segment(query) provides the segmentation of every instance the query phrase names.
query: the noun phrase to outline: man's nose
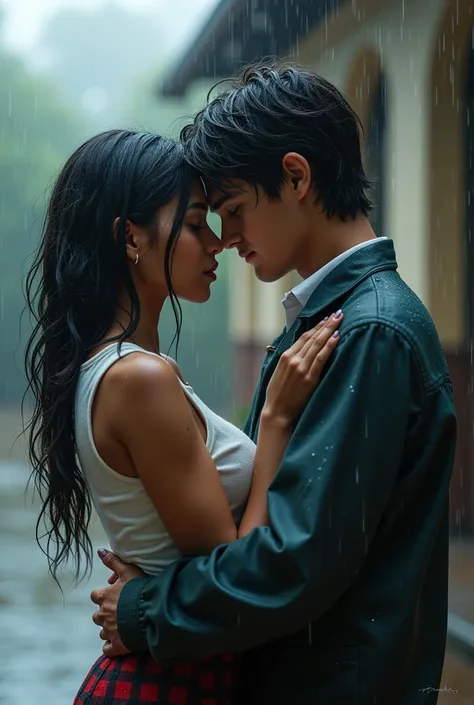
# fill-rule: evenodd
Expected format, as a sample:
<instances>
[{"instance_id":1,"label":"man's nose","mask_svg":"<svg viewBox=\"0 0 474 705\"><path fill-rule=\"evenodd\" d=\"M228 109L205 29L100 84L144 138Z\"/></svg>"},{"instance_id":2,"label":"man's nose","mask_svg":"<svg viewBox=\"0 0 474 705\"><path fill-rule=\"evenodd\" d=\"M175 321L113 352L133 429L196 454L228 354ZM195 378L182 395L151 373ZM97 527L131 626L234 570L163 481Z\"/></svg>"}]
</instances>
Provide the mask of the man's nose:
<instances>
[{"instance_id":1,"label":"man's nose","mask_svg":"<svg viewBox=\"0 0 474 705\"><path fill-rule=\"evenodd\" d=\"M221 233L221 240L223 245L225 249L230 249L237 246L242 240L242 237L238 230L234 228L224 227L223 225Z\"/></svg>"}]
</instances>

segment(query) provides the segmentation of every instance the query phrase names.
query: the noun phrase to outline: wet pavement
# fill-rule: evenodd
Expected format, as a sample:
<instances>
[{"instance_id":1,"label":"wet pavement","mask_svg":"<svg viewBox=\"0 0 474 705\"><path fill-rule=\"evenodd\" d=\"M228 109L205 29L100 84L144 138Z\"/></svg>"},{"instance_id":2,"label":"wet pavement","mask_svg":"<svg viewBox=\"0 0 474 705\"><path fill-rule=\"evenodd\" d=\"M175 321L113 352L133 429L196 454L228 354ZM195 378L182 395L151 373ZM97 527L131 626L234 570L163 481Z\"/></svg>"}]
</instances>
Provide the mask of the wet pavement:
<instances>
[{"instance_id":1,"label":"wet pavement","mask_svg":"<svg viewBox=\"0 0 474 705\"><path fill-rule=\"evenodd\" d=\"M474 626L474 538L470 540L466 539L458 541L452 541L450 548L450 581L449 604L450 611L467 620Z\"/></svg>"},{"instance_id":2,"label":"wet pavement","mask_svg":"<svg viewBox=\"0 0 474 705\"><path fill-rule=\"evenodd\" d=\"M472 627L472 631L474 635L474 539L470 540L465 539L460 541L453 541L451 545L450 568L449 607L451 613L466 620L468 628ZM474 656L468 657L458 652L454 653L448 649L438 701L438 705L474 705Z\"/></svg>"},{"instance_id":3,"label":"wet pavement","mask_svg":"<svg viewBox=\"0 0 474 705\"><path fill-rule=\"evenodd\" d=\"M456 655L449 653L446 655L445 666L438 701L438 705L474 705L474 667Z\"/></svg>"}]
</instances>

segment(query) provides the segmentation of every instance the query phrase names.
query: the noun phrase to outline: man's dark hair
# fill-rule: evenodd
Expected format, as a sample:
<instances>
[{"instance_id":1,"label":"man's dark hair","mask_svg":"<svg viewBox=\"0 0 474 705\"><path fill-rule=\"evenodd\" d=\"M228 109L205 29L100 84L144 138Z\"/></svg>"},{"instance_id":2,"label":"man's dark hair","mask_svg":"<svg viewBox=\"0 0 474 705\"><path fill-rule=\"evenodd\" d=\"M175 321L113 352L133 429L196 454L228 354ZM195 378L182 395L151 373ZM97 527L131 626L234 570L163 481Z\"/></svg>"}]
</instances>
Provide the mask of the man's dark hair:
<instances>
[{"instance_id":1,"label":"man's dark hair","mask_svg":"<svg viewBox=\"0 0 474 705\"><path fill-rule=\"evenodd\" d=\"M230 81L230 86L210 101L211 89L206 107L197 114L193 124L186 126L181 133L188 162L201 173L206 182L225 190L225 180L231 178L242 179L254 186L261 186L270 199L277 199L285 179L282 163L285 154L294 151L305 157L311 168L313 184L319 201L328 217L337 216L343 219L353 219L361 213L367 216L371 209L371 204L366 192L370 185L362 165L360 142L361 125L359 119L339 90L322 77L308 70L278 62L252 64Z\"/></svg>"}]
</instances>

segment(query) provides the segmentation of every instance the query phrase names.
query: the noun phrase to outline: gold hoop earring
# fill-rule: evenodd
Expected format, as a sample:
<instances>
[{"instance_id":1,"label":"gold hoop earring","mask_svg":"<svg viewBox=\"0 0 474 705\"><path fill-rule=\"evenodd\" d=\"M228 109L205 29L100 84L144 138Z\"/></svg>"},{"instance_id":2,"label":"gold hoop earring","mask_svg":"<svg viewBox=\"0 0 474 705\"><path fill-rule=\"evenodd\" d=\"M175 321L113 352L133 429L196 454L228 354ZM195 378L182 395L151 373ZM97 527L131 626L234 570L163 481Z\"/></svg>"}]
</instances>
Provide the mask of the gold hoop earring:
<instances>
[{"instance_id":1,"label":"gold hoop earring","mask_svg":"<svg viewBox=\"0 0 474 705\"><path fill-rule=\"evenodd\" d=\"M139 260L139 256L137 252L136 254L134 264L137 265Z\"/></svg>"}]
</instances>

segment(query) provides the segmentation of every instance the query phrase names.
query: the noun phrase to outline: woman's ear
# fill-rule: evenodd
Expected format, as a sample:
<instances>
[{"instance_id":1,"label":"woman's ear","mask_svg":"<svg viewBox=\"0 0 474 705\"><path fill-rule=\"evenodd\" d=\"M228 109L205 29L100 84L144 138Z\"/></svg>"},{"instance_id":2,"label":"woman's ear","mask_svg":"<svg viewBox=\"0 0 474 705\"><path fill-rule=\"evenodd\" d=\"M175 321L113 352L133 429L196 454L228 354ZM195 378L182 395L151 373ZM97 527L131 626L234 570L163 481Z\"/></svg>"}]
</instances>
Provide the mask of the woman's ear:
<instances>
[{"instance_id":1,"label":"woman's ear","mask_svg":"<svg viewBox=\"0 0 474 705\"><path fill-rule=\"evenodd\" d=\"M136 263L138 261L140 246L140 238L138 235L136 226L127 219L125 226L125 241L127 257L132 263ZM113 226L113 232L115 241L117 241L118 230L121 218L117 217L114 221Z\"/></svg>"},{"instance_id":2,"label":"woman's ear","mask_svg":"<svg viewBox=\"0 0 474 705\"><path fill-rule=\"evenodd\" d=\"M307 194L311 187L311 169L307 160L301 155L295 152L289 152L283 157L282 164L285 177L288 182L292 184L293 189L296 193L298 199L303 199Z\"/></svg>"}]
</instances>

